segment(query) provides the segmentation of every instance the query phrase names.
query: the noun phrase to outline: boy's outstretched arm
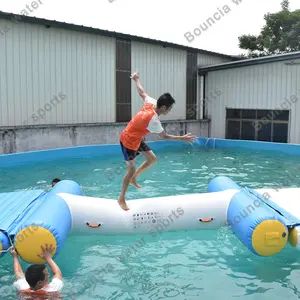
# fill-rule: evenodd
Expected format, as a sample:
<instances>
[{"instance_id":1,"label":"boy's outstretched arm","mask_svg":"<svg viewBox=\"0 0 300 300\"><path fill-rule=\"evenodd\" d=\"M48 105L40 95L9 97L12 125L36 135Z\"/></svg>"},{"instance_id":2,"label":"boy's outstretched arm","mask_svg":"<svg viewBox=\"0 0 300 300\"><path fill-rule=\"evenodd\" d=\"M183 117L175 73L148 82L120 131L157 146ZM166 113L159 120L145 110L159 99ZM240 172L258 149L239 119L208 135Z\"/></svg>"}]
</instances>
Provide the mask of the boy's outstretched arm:
<instances>
[{"instance_id":1,"label":"boy's outstretched arm","mask_svg":"<svg viewBox=\"0 0 300 300\"><path fill-rule=\"evenodd\" d=\"M15 248L13 246L10 250L11 255L13 256L14 266L14 271L16 279L19 279L24 277L24 274L20 263L18 258L18 254Z\"/></svg>"},{"instance_id":2,"label":"boy's outstretched arm","mask_svg":"<svg viewBox=\"0 0 300 300\"><path fill-rule=\"evenodd\" d=\"M137 90L140 96L144 101L147 96L147 95L142 86L141 85L140 81L139 80L139 74L140 73L136 72L132 74L131 74L130 78L134 80L136 84Z\"/></svg>"},{"instance_id":3,"label":"boy's outstretched arm","mask_svg":"<svg viewBox=\"0 0 300 300\"><path fill-rule=\"evenodd\" d=\"M44 259L45 259L49 266L51 270L54 275L53 278L56 278L62 280L63 277L60 269L57 264L53 261L52 257L52 253L54 249L52 245L51 244L48 248L48 244L46 244L45 247L41 246L42 252L41 256L40 254L39 256Z\"/></svg>"},{"instance_id":4,"label":"boy's outstretched arm","mask_svg":"<svg viewBox=\"0 0 300 300\"><path fill-rule=\"evenodd\" d=\"M197 137L189 133L183 136L176 136L167 134L165 131L162 131L159 135L162 139L171 140L184 141L190 143L191 143L196 140Z\"/></svg>"}]
</instances>

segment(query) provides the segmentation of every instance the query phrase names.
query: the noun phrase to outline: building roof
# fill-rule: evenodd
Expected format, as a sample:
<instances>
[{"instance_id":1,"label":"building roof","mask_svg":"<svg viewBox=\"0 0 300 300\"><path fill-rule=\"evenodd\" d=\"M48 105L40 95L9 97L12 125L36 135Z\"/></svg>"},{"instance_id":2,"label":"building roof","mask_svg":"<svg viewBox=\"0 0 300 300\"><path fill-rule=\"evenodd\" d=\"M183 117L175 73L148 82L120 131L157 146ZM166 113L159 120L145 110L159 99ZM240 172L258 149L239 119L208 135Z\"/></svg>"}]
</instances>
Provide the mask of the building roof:
<instances>
[{"instance_id":1,"label":"building roof","mask_svg":"<svg viewBox=\"0 0 300 300\"><path fill-rule=\"evenodd\" d=\"M295 60L300 59L300 51L296 51L298 52L292 52L288 53L262 57L250 59L245 59L233 62L224 63L220 64L212 65L204 67L198 66L198 73L200 74L204 74L208 72L222 70L235 68L247 66L264 64L269 63L284 61L291 60L291 61ZM289 63L293 65L293 62Z\"/></svg>"},{"instance_id":2,"label":"building roof","mask_svg":"<svg viewBox=\"0 0 300 300\"><path fill-rule=\"evenodd\" d=\"M219 57L233 60L237 60L242 59L238 56L234 55L228 55L224 54L200 49L186 46L163 41L126 34L113 31L104 30L96 28L79 25L57 21L16 14L0 11L0 19L17 20L20 22L43 25L48 28L52 26L53 27L66 29L88 33L97 34L104 36L124 39L146 43L160 45L163 47L177 48L178 49L191 51L203 54L212 55Z\"/></svg>"}]
</instances>

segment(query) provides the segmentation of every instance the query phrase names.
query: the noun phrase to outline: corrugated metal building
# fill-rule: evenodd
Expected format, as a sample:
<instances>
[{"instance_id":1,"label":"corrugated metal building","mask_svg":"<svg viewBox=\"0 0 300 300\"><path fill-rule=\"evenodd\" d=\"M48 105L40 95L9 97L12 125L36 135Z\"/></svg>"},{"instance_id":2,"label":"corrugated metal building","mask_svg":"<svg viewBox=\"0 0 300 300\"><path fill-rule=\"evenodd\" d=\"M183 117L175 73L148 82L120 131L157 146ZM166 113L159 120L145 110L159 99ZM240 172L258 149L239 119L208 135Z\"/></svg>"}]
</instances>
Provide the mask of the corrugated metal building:
<instances>
[{"instance_id":1,"label":"corrugated metal building","mask_svg":"<svg viewBox=\"0 0 300 300\"><path fill-rule=\"evenodd\" d=\"M9 14L1 12L0 20L0 126L40 125L45 124L78 124L120 122L126 122L141 108L141 101L138 96L133 82L129 78L131 72L136 70L140 72L142 84L152 97L157 97L164 92L169 91L177 101L176 106L170 115L163 119L168 120L174 120L197 119L197 114L191 113L197 105L199 93L197 89L197 64L208 65L237 60L237 58L229 56L154 40L70 24L24 16Z\"/></svg>"},{"instance_id":2,"label":"corrugated metal building","mask_svg":"<svg viewBox=\"0 0 300 300\"><path fill-rule=\"evenodd\" d=\"M205 116L203 116L211 119L211 131L210 136L213 138L221 138L251 140L266 141L289 143L300 143L300 92L300 52L291 53L227 63L205 67L199 66L198 74L205 83L206 95L207 99L206 103ZM210 97L210 95L218 94L218 97Z\"/></svg>"},{"instance_id":3,"label":"corrugated metal building","mask_svg":"<svg viewBox=\"0 0 300 300\"><path fill-rule=\"evenodd\" d=\"M181 134L192 129L195 134L216 138L251 139L266 141L300 143L299 125L296 117L299 109L300 86L300 52L248 60L241 60L235 57L151 39L48 20L0 12L0 153L5 153L103 143L117 143L121 131L129 120L141 108L141 101L129 76L131 72L139 70L144 88L151 96L156 97L168 90L176 100L176 105L170 114L162 118L168 129L174 134Z\"/></svg>"}]
</instances>

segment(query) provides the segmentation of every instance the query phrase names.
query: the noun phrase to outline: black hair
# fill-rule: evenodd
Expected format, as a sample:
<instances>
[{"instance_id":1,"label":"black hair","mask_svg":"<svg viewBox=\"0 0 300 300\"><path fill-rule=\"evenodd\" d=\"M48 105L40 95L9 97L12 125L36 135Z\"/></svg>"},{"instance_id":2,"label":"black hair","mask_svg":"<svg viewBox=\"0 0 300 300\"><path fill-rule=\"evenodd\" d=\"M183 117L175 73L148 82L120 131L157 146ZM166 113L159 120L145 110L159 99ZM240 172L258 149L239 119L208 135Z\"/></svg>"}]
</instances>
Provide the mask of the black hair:
<instances>
[{"instance_id":1,"label":"black hair","mask_svg":"<svg viewBox=\"0 0 300 300\"><path fill-rule=\"evenodd\" d=\"M52 181L52 183L59 183L57 182L62 181L58 178L54 178Z\"/></svg>"},{"instance_id":2,"label":"black hair","mask_svg":"<svg viewBox=\"0 0 300 300\"><path fill-rule=\"evenodd\" d=\"M27 282L31 288L35 288L38 282L38 281L42 281L45 280L45 275L44 271L46 267L46 265L44 264L34 264L30 266L29 266L26 271L25 274L25 278Z\"/></svg>"},{"instance_id":3,"label":"black hair","mask_svg":"<svg viewBox=\"0 0 300 300\"><path fill-rule=\"evenodd\" d=\"M174 98L172 97L170 93L165 93L163 94L158 98L157 103L157 107L158 109L163 106L166 106L167 109L172 106L175 102Z\"/></svg>"}]
</instances>

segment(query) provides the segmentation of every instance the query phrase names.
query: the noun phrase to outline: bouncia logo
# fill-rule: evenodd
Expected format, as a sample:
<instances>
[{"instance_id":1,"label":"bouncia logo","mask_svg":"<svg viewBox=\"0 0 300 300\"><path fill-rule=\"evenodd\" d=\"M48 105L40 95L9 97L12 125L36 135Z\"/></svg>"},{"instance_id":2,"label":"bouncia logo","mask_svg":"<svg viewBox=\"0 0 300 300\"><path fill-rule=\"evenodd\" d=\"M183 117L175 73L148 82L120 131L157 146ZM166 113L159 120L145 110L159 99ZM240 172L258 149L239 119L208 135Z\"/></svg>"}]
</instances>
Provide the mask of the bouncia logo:
<instances>
[{"instance_id":1,"label":"bouncia logo","mask_svg":"<svg viewBox=\"0 0 300 300\"><path fill-rule=\"evenodd\" d=\"M195 38L195 36L199 36L204 32L211 27L217 22L224 17L230 12L232 11L231 7L231 3L227 3L229 4L223 6L222 9L218 8L217 7L217 11L210 17L205 21L203 22L191 32L191 31L185 32L184 37L190 42L192 42ZM242 1L243 0L232 0L233 3L238 6Z\"/></svg>"}]
</instances>

